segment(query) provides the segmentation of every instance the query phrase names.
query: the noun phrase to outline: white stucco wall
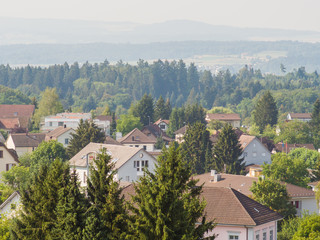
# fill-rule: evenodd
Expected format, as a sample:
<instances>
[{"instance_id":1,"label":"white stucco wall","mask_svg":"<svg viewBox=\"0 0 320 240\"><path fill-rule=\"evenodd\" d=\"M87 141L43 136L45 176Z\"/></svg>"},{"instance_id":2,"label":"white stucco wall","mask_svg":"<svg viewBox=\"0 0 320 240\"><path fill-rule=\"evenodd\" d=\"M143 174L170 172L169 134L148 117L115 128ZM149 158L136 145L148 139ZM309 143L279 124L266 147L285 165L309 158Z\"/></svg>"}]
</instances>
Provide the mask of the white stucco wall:
<instances>
[{"instance_id":1,"label":"white stucco wall","mask_svg":"<svg viewBox=\"0 0 320 240\"><path fill-rule=\"evenodd\" d=\"M290 201L296 202L294 201L299 201L299 208L296 208L297 214L299 216L303 216L301 215L305 212L311 213L309 214L315 213L319 214L319 210L317 206L317 202L315 198L316 197L310 197L306 198L291 198Z\"/></svg>"},{"instance_id":2,"label":"white stucco wall","mask_svg":"<svg viewBox=\"0 0 320 240\"><path fill-rule=\"evenodd\" d=\"M144 148L145 145L146 147L146 151L149 152L153 152L155 150L154 145L155 144L123 144L124 146L135 147L140 148Z\"/></svg>"},{"instance_id":3,"label":"white stucco wall","mask_svg":"<svg viewBox=\"0 0 320 240\"><path fill-rule=\"evenodd\" d=\"M258 139L254 139L243 149L243 153L241 157L245 157L244 158L245 165L253 164L262 165L263 163L267 163L270 164L271 162L271 154Z\"/></svg>"},{"instance_id":4,"label":"white stucco wall","mask_svg":"<svg viewBox=\"0 0 320 240\"><path fill-rule=\"evenodd\" d=\"M14 159L12 156L5 147L1 146L0 147L0 151L3 151L3 156L4 157L0 158L0 173L4 171L6 171L6 164L10 164L10 167L12 167L12 165L18 165L18 164Z\"/></svg>"},{"instance_id":5,"label":"white stucco wall","mask_svg":"<svg viewBox=\"0 0 320 240\"><path fill-rule=\"evenodd\" d=\"M65 144L65 139L69 139L69 143L70 143L71 137L72 139L71 134L72 131L74 134L75 130L72 129L64 133L57 138L57 141L62 144L63 144L64 147L67 147L69 144Z\"/></svg>"}]
</instances>

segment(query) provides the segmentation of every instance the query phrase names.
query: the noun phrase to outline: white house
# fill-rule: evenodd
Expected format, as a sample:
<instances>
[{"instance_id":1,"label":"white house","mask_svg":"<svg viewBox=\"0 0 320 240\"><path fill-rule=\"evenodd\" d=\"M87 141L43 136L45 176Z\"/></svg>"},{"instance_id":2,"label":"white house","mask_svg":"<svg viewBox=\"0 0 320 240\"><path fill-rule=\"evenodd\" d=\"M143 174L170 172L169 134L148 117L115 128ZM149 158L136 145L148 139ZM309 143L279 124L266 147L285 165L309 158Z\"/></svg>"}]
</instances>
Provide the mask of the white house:
<instances>
[{"instance_id":1,"label":"white house","mask_svg":"<svg viewBox=\"0 0 320 240\"><path fill-rule=\"evenodd\" d=\"M26 153L30 153L35 150L38 146L45 138L45 134L43 133L18 133L14 134L10 134L7 139L5 143L5 144L8 149L14 149L19 157L24 154Z\"/></svg>"},{"instance_id":2,"label":"white house","mask_svg":"<svg viewBox=\"0 0 320 240\"><path fill-rule=\"evenodd\" d=\"M0 206L0 218L5 217L11 218L14 217L16 212L21 209L21 206L20 195L18 191L16 191L8 197Z\"/></svg>"},{"instance_id":3,"label":"white house","mask_svg":"<svg viewBox=\"0 0 320 240\"><path fill-rule=\"evenodd\" d=\"M90 120L91 118L91 113L70 113L64 112L66 113L59 113L55 115L45 117L43 122L40 123L40 127L41 131L46 132L48 132L62 126L65 126L69 128L77 129L81 119L86 120Z\"/></svg>"},{"instance_id":4,"label":"white house","mask_svg":"<svg viewBox=\"0 0 320 240\"><path fill-rule=\"evenodd\" d=\"M254 164L261 165L264 163L266 163L270 164L271 162L271 154L269 150L259 141L257 137L244 134L240 136L239 141L242 147L243 151L241 158L244 157L245 166L246 165Z\"/></svg>"},{"instance_id":5,"label":"white house","mask_svg":"<svg viewBox=\"0 0 320 240\"><path fill-rule=\"evenodd\" d=\"M308 122L311 120L311 113L288 113L287 115L287 119L288 121L295 120L299 121Z\"/></svg>"},{"instance_id":6,"label":"white house","mask_svg":"<svg viewBox=\"0 0 320 240\"><path fill-rule=\"evenodd\" d=\"M93 120L93 121L97 126L98 128L102 129L102 130L105 134L107 136L111 135L110 134L110 127L112 120L112 116L108 116L100 115L101 116L96 116ZM113 130L115 130L114 128Z\"/></svg>"},{"instance_id":7,"label":"white house","mask_svg":"<svg viewBox=\"0 0 320 240\"><path fill-rule=\"evenodd\" d=\"M154 124L158 126L163 132L166 132L168 129L170 120L169 122L169 120L165 120L160 118L160 119L155 122Z\"/></svg>"},{"instance_id":8,"label":"white house","mask_svg":"<svg viewBox=\"0 0 320 240\"><path fill-rule=\"evenodd\" d=\"M205 120L209 123L211 121L220 121L225 123L229 123L233 128L240 128L240 123L241 119L239 114L231 113L222 113L224 114L216 113L207 113L206 116Z\"/></svg>"},{"instance_id":9,"label":"white house","mask_svg":"<svg viewBox=\"0 0 320 240\"><path fill-rule=\"evenodd\" d=\"M67 128L66 126L62 126L55 129L46 134L45 141L55 140L62 144L63 144L64 147L68 147L69 143L71 139L72 138L71 133L75 133L75 130L71 128Z\"/></svg>"},{"instance_id":10,"label":"white house","mask_svg":"<svg viewBox=\"0 0 320 240\"><path fill-rule=\"evenodd\" d=\"M13 149L8 149L4 144L0 142L0 172L6 171L10 170L13 166L15 166L19 164L18 157Z\"/></svg>"},{"instance_id":11,"label":"white house","mask_svg":"<svg viewBox=\"0 0 320 240\"><path fill-rule=\"evenodd\" d=\"M155 151L155 147L154 146L156 142L156 140L150 137L149 137L138 129L136 128L130 132L126 135L117 141L119 142L123 145L131 147L142 148L148 152L153 152Z\"/></svg>"},{"instance_id":12,"label":"white house","mask_svg":"<svg viewBox=\"0 0 320 240\"><path fill-rule=\"evenodd\" d=\"M73 157L69 161L71 168L74 167L79 177L80 182L80 186L86 186L87 182L87 177L89 174L89 166L93 161L94 158L105 148L107 152L112 158L112 160L115 164L115 168L117 171L116 179L121 181L125 181L130 182L138 180L139 177L143 175L143 169L148 168L152 173L155 168L156 159L142 148L138 148L125 146L121 145L105 144L95 143L90 143Z\"/></svg>"}]
</instances>

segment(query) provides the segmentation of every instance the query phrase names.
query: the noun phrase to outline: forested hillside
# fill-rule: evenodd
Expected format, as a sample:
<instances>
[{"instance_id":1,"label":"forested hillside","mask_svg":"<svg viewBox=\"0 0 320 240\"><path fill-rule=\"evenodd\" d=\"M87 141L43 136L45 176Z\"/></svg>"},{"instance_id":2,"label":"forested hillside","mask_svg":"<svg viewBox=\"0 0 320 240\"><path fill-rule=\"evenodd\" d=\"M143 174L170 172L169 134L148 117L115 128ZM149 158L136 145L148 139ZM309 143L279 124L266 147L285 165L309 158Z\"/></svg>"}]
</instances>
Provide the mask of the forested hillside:
<instances>
[{"instance_id":1,"label":"forested hillside","mask_svg":"<svg viewBox=\"0 0 320 240\"><path fill-rule=\"evenodd\" d=\"M120 61L112 66L107 60L102 63L91 64L87 62L81 66L77 63L72 64L54 65L47 68L33 67L29 66L20 68L13 68L8 65L0 65L0 85L19 90L27 96L39 98L41 92L48 87L56 88L65 109L71 108L75 111L82 111L87 112L98 107L104 107L107 103L112 111L116 111L118 115L126 111L134 101L140 100L145 93L151 94L155 100L161 96L165 99L169 99L172 106L179 106L198 102L204 107L209 109L214 106L226 106L241 114L243 119L249 116L258 97L265 90L271 90L276 100L281 113L290 111L295 112L310 112L315 101L320 94L320 78L317 72L307 73L304 66L293 72L287 73L283 76L278 76L269 74L265 75L259 70L245 66L236 74L231 74L228 70L213 74L209 71L198 71L194 64L186 65L182 60L169 62L159 60L150 64L142 60L136 65L130 65ZM24 101L28 103L29 99L21 97L17 91L17 103ZM0 99L3 99L10 90L6 89L1 89ZM284 65L282 71L286 71Z\"/></svg>"}]
</instances>

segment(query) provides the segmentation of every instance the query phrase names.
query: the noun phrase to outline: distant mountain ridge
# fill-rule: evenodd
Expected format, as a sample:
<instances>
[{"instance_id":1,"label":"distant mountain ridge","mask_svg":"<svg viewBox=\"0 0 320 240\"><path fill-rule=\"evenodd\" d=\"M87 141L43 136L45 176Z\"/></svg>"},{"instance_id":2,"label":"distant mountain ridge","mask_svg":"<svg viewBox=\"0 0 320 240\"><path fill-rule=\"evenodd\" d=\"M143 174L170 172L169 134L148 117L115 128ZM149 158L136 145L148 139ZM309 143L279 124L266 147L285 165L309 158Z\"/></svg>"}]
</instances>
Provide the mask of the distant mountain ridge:
<instances>
[{"instance_id":1,"label":"distant mountain ridge","mask_svg":"<svg viewBox=\"0 0 320 240\"><path fill-rule=\"evenodd\" d=\"M175 20L151 24L141 24L129 22L112 22L73 20L39 19L30 19L10 18L0 17L0 45L48 43L61 44L69 44L92 43L102 42L107 43L123 43L142 44L154 42L183 41L253 41L257 40L262 41L269 40L273 41L286 40L320 42L320 32L310 31L303 31L276 29L243 28L224 26L218 26L200 22L187 20Z\"/></svg>"}]
</instances>

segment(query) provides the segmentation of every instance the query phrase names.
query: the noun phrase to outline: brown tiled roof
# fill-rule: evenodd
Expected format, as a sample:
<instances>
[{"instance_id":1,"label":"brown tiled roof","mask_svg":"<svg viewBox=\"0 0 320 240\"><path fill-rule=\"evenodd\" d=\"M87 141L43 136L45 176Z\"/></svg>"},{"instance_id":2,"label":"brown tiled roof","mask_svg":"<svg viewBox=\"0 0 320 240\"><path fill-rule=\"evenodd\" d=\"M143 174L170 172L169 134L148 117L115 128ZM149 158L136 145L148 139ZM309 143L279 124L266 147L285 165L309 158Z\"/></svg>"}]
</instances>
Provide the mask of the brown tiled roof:
<instances>
[{"instance_id":1,"label":"brown tiled roof","mask_svg":"<svg viewBox=\"0 0 320 240\"><path fill-rule=\"evenodd\" d=\"M55 140L60 136L65 133L71 130L71 131L75 132L72 128L64 127L65 126L61 126L53 130L46 134L45 141L54 140Z\"/></svg>"},{"instance_id":2,"label":"brown tiled roof","mask_svg":"<svg viewBox=\"0 0 320 240\"><path fill-rule=\"evenodd\" d=\"M15 134L11 134L12 139L15 145L15 147L36 147L43 141L44 141L46 135L44 134L46 133L17 133Z\"/></svg>"},{"instance_id":3,"label":"brown tiled roof","mask_svg":"<svg viewBox=\"0 0 320 240\"><path fill-rule=\"evenodd\" d=\"M276 221L282 219L281 215L264 206L252 199L239 192L232 188L217 188L203 187L203 191L201 195L205 200L207 204L205 210L206 216L208 220L215 220L215 222L219 224L238 225L256 226L267 223L272 221Z\"/></svg>"},{"instance_id":4,"label":"brown tiled roof","mask_svg":"<svg viewBox=\"0 0 320 240\"><path fill-rule=\"evenodd\" d=\"M172 139L166 135L166 133L161 130L159 126L155 124L151 124L151 125L144 126L142 130L141 131L150 138L156 141L158 137L160 137L165 141L170 142L174 140ZM149 136L146 134L151 133L151 135Z\"/></svg>"},{"instance_id":5,"label":"brown tiled roof","mask_svg":"<svg viewBox=\"0 0 320 240\"><path fill-rule=\"evenodd\" d=\"M311 119L311 113L291 113L290 112L291 118L296 119Z\"/></svg>"},{"instance_id":6,"label":"brown tiled roof","mask_svg":"<svg viewBox=\"0 0 320 240\"><path fill-rule=\"evenodd\" d=\"M34 105L0 105L0 118L17 117L21 117L23 116L31 118L33 114L34 113L35 107Z\"/></svg>"},{"instance_id":7,"label":"brown tiled roof","mask_svg":"<svg viewBox=\"0 0 320 240\"><path fill-rule=\"evenodd\" d=\"M298 148L307 148L305 149L315 150L315 149L313 144L286 144L278 143L276 144L275 145L275 150L278 152L285 152L289 153L290 151L295 149Z\"/></svg>"},{"instance_id":8,"label":"brown tiled roof","mask_svg":"<svg viewBox=\"0 0 320 240\"><path fill-rule=\"evenodd\" d=\"M154 124L158 125L162 122L166 123L168 126L170 122L169 120L161 119L161 118L157 120Z\"/></svg>"},{"instance_id":9,"label":"brown tiled roof","mask_svg":"<svg viewBox=\"0 0 320 240\"><path fill-rule=\"evenodd\" d=\"M0 128L5 129L12 129L20 127L20 125L19 118L15 117L16 118L11 117L13 118L0 118Z\"/></svg>"},{"instance_id":10,"label":"brown tiled roof","mask_svg":"<svg viewBox=\"0 0 320 240\"><path fill-rule=\"evenodd\" d=\"M225 174L223 174L222 172L220 181L216 182L213 181L213 176L212 178L211 173L204 173L206 174L197 175L192 178L196 179L200 179L199 180L198 184L200 185L203 183L205 187L229 187L233 188L247 196L251 196L252 192L249 190L254 181L258 182L258 178L254 177L249 177L241 175ZM291 184L287 183L282 183L286 185L289 197L313 197L316 195L315 194L312 190Z\"/></svg>"},{"instance_id":11,"label":"brown tiled roof","mask_svg":"<svg viewBox=\"0 0 320 240\"><path fill-rule=\"evenodd\" d=\"M103 143L108 144L119 145L123 145L122 144L115 140L111 137L110 136L106 136L105 142Z\"/></svg>"},{"instance_id":12,"label":"brown tiled roof","mask_svg":"<svg viewBox=\"0 0 320 240\"><path fill-rule=\"evenodd\" d=\"M120 139L119 140L120 143L123 144L155 144L156 142L156 140L150 138L139 130L139 129L136 128L130 132L126 135Z\"/></svg>"},{"instance_id":13,"label":"brown tiled roof","mask_svg":"<svg viewBox=\"0 0 320 240\"><path fill-rule=\"evenodd\" d=\"M239 121L241 120L240 115L235 113L231 113L227 114L228 113L223 114L215 113L208 113L206 117L207 120L211 121L215 120L222 121L232 120Z\"/></svg>"},{"instance_id":14,"label":"brown tiled roof","mask_svg":"<svg viewBox=\"0 0 320 240\"><path fill-rule=\"evenodd\" d=\"M15 150L12 149L8 149L4 143L0 142L0 146L4 147L9 153L17 163L19 163L18 156Z\"/></svg>"},{"instance_id":15,"label":"brown tiled roof","mask_svg":"<svg viewBox=\"0 0 320 240\"><path fill-rule=\"evenodd\" d=\"M112 116L98 115L100 116L96 116L95 119L97 119L101 121L109 121L111 124L112 120Z\"/></svg>"},{"instance_id":16,"label":"brown tiled roof","mask_svg":"<svg viewBox=\"0 0 320 240\"><path fill-rule=\"evenodd\" d=\"M256 138L255 136L245 135L241 135L239 139L239 143L240 143L243 149L247 146Z\"/></svg>"},{"instance_id":17,"label":"brown tiled roof","mask_svg":"<svg viewBox=\"0 0 320 240\"><path fill-rule=\"evenodd\" d=\"M320 181L314 181L316 182L311 182L307 184L310 186L314 186L315 188L316 184L317 186Z\"/></svg>"},{"instance_id":18,"label":"brown tiled roof","mask_svg":"<svg viewBox=\"0 0 320 240\"><path fill-rule=\"evenodd\" d=\"M184 126L173 133L178 134L185 134L187 129L187 125Z\"/></svg>"},{"instance_id":19,"label":"brown tiled roof","mask_svg":"<svg viewBox=\"0 0 320 240\"><path fill-rule=\"evenodd\" d=\"M143 151L144 154L149 154L141 148L131 147L120 145L93 143L91 142L73 157L69 160L70 167L71 166L82 166L82 167L86 166L86 158L85 156L89 153L99 153L102 148L106 148L107 153L111 155L113 160L114 163L115 161L115 168L118 169L136 154L140 151Z\"/></svg>"}]
</instances>

